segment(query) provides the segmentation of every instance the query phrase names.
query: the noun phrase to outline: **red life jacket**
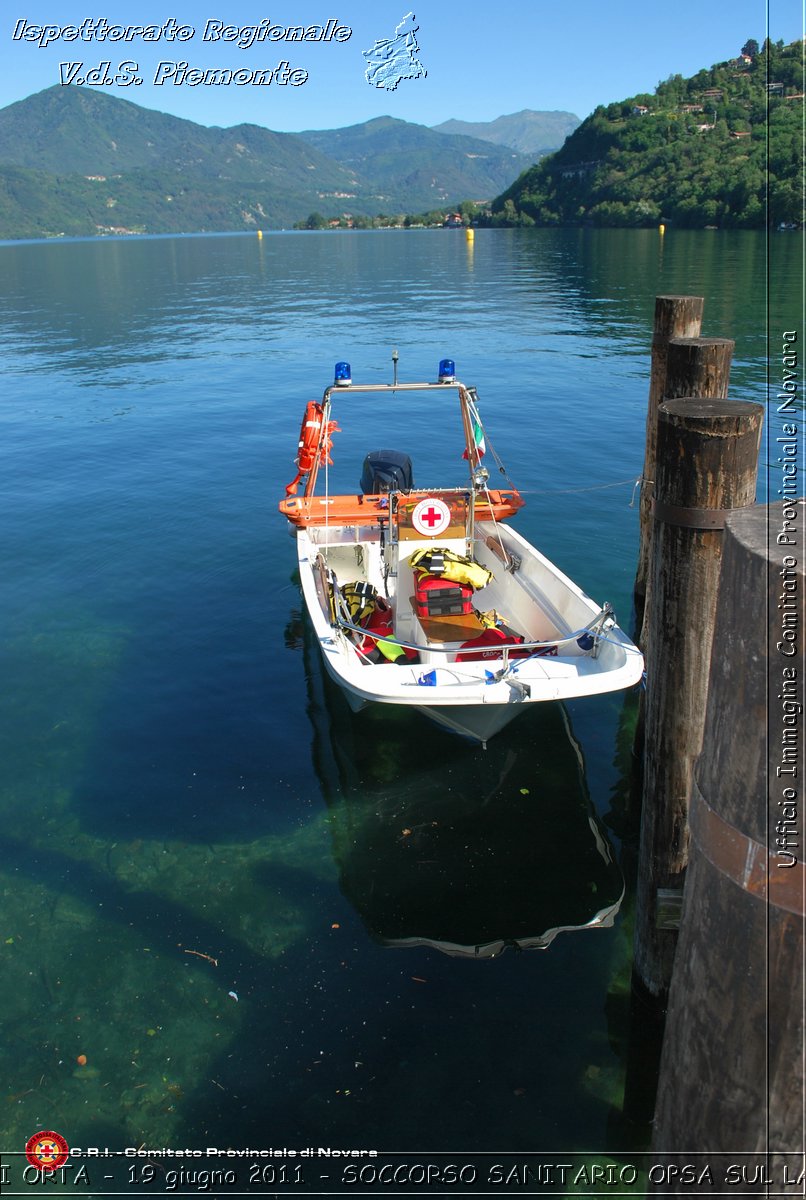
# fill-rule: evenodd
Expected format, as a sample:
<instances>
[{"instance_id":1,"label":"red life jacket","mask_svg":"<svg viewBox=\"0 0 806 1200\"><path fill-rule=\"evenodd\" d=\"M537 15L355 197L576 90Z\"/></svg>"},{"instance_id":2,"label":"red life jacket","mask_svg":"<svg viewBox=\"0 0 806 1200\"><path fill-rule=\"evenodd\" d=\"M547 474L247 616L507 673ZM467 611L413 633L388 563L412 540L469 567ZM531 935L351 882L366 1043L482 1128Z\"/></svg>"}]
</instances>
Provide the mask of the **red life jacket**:
<instances>
[{"instance_id":1,"label":"red life jacket","mask_svg":"<svg viewBox=\"0 0 806 1200\"><path fill-rule=\"evenodd\" d=\"M392 610L384 601L379 599L374 610L364 625L366 629L376 634L388 637L394 644ZM379 649L377 640L373 637L365 637L359 648L361 654L375 662L393 661ZM406 659L416 661L419 657L416 651L401 647L402 654Z\"/></svg>"}]
</instances>

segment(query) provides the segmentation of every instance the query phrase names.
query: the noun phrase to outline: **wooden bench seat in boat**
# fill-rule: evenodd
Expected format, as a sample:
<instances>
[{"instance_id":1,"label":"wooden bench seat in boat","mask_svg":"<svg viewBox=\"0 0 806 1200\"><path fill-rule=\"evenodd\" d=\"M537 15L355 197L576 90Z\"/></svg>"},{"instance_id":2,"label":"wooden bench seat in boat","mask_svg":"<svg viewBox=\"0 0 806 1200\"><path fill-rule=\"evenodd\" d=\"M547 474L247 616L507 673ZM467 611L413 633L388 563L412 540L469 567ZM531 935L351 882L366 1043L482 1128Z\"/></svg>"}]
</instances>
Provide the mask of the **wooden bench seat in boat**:
<instances>
[{"instance_id":1,"label":"wooden bench seat in boat","mask_svg":"<svg viewBox=\"0 0 806 1200\"><path fill-rule=\"evenodd\" d=\"M486 629L476 613L472 612L468 614L426 617L420 615L416 618L419 622L428 641L443 645L450 642L463 643L481 634ZM412 595L410 602L413 609L415 605L415 599Z\"/></svg>"}]
</instances>

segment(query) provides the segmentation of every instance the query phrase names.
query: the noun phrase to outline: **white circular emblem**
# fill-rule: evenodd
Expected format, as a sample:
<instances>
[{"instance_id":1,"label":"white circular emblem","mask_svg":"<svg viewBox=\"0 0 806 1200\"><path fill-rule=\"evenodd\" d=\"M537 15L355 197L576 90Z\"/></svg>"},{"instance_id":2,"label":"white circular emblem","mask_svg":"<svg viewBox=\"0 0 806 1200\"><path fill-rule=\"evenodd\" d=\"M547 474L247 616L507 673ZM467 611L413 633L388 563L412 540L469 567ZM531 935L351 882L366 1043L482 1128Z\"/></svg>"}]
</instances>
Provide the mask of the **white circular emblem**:
<instances>
[{"instance_id":1,"label":"white circular emblem","mask_svg":"<svg viewBox=\"0 0 806 1200\"><path fill-rule=\"evenodd\" d=\"M412 523L414 527L422 536L431 537L439 536L447 529L451 522L451 513L447 504L438 498L427 498L418 503L412 514Z\"/></svg>"}]
</instances>

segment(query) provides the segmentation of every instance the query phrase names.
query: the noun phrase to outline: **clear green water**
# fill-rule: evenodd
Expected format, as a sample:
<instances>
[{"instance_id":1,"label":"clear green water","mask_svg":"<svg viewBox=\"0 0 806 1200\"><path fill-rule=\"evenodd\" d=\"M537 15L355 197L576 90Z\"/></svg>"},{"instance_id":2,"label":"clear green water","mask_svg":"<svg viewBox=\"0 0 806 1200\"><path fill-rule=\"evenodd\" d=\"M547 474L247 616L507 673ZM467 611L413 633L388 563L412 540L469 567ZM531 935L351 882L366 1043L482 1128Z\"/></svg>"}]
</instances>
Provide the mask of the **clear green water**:
<instances>
[{"instance_id":1,"label":"clear green water","mask_svg":"<svg viewBox=\"0 0 806 1200\"><path fill-rule=\"evenodd\" d=\"M478 231L471 251L460 234L425 231L0 245L2 584L0 1019L0 1144L19 1149L36 1129L57 1128L72 1145L360 1145L386 1149L621 1151L647 1142L652 1085L626 1069L641 1034L629 1009L630 922L638 826L627 779L635 696L597 698L560 710L527 714L481 752L406 713L351 713L326 682L304 634L291 540L275 508L289 479L304 402L320 395L338 358L351 360L355 379L388 380L392 346L399 348L401 379L431 378L444 354L479 391L489 434L529 503L517 526L596 598L610 600L628 629L638 520L629 500L641 466L653 302L657 292L705 294L704 334L737 338L732 395L763 401L768 347L795 319L799 238L714 233ZM346 431L335 445L337 467L355 487L364 451L387 444L408 450L424 483L442 462L427 410L415 409ZM628 888L613 928L559 934L549 947L480 960L394 944L411 937L461 944L528 937L584 920L617 898Z\"/></svg>"}]
</instances>

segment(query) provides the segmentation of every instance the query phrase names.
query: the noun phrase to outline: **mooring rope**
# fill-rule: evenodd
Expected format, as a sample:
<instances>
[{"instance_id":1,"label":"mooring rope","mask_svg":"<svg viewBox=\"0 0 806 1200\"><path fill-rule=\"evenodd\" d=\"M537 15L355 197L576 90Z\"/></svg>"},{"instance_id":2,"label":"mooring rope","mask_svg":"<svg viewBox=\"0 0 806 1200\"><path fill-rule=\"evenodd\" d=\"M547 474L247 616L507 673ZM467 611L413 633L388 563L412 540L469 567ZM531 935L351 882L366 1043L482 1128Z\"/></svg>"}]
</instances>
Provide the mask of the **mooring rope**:
<instances>
[{"instance_id":1,"label":"mooring rope","mask_svg":"<svg viewBox=\"0 0 806 1200\"><path fill-rule=\"evenodd\" d=\"M575 488L551 489L518 489L521 495L552 495L580 493L623 487L629 484L633 486L633 498L630 503L630 507L634 507L634 498L635 492L642 482L642 477L633 476L628 479L606 483Z\"/></svg>"}]
</instances>

